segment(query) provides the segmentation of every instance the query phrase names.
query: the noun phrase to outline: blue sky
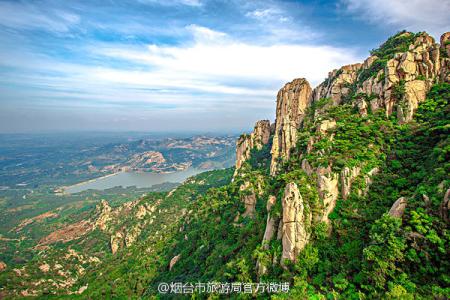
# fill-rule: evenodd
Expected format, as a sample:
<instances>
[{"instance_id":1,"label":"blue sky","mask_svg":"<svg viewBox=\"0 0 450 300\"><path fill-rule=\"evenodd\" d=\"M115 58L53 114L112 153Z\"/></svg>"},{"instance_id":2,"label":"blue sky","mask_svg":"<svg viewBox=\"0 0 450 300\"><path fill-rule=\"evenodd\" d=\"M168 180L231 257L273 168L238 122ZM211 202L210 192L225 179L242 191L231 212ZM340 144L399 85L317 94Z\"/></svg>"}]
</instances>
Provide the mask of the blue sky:
<instances>
[{"instance_id":1,"label":"blue sky","mask_svg":"<svg viewBox=\"0 0 450 300\"><path fill-rule=\"evenodd\" d=\"M342 65L362 61L371 49L376 47L389 36L402 29L428 32L438 39L440 34L450 29L450 0L400 0L276 1L142 0L124 1L114 0L68 1L52 0L0 1L0 132L65 131L83 130L130 131L247 131L257 119L273 119L277 90L286 82L298 77L305 77L314 85L320 83L332 69Z\"/></svg>"}]
</instances>

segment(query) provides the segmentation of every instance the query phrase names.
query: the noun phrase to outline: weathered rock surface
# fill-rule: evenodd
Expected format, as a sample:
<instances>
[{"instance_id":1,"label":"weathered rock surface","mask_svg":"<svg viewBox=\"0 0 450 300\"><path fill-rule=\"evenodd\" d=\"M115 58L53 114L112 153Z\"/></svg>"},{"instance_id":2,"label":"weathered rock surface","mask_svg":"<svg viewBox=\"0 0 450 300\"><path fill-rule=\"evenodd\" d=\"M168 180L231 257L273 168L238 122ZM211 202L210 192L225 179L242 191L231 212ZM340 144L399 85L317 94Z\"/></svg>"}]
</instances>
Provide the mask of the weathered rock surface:
<instances>
[{"instance_id":1,"label":"weathered rock surface","mask_svg":"<svg viewBox=\"0 0 450 300\"><path fill-rule=\"evenodd\" d=\"M277 171L279 159L289 159L291 148L295 146L297 139L297 130L303 120L306 109L310 103L312 90L307 80L303 78L300 78L288 83L278 92L276 113L275 130L271 152L272 156L270 173L274 175Z\"/></svg>"},{"instance_id":2,"label":"weathered rock surface","mask_svg":"<svg viewBox=\"0 0 450 300\"><path fill-rule=\"evenodd\" d=\"M339 69L333 71L328 74L328 78L322 83L314 89L312 96L312 101L317 101L323 98L328 98L332 99L334 105L339 105L342 101L345 96L349 94L350 90L349 86L356 81L359 69L361 68L362 64L358 63L344 66Z\"/></svg>"},{"instance_id":3,"label":"weathered rock surface","mask_svg":"<svg viewBox=\"0 0 450 300\"><path fill-rule=\"evenodd\" d=\"M319 167L316 172L317 174L317 179L318 189L319 195L323 202L323 209L320 221L330 224L328 216L333 210L336 205L337 200L339 195L338 184L338 176L332 172L330 167L327 168Z\"/></svg>"},{"instance_id":4,"label":"weathered rock surface","mask_svg":"<svg viewBox=\"0 0 450 300\"><path fill-rule=\"evenodd\" d=\"M370 103L370 107L374 111L382 107L386 109L387 115L391 115L396 105L398 109L397 113L402 121L406 122L411 120L414 113L417 108L419 103L425 100L426 94L435 80L439 76L441 65L439 51L439 45L435 43L434 39L426 33L424 33L415 38L414 42L409 48L407 52L402 53L398 53L391 59L387 63L385 68L379 71L375 77L370 77L358 86L358 92L376 96ZM400 84L404 84L404 94L399 100L394 90ZM411 33L403 33L408 36ZM363 69L368 67L363 65Z\"/></svg>"},{"instance_id":5,"label":"weathered rock surface","mask_svg":"<svg viewBox=\"0 0 450 300\"><path fill-rule=\"evenodd\" d=\"M351 186L355 178L360 174L361 170L361 168L357 167L350 168L346 167L344 167L341 173L341 195L344 200L346 200L351 190Z\"/></svg>"},{"instance_id":6,"label":"weathered rock surface","mask_svg":"<svg viewBox=\"0 0 450 300\"><path fill-rule=\"evenodd\" d=\"M268 214L265 231L262 242L262 248L267 250L269 245L269 243L273 238L276 230L277 218L276 218L270 214L271 210L276 201L276 197L272 195L268 199L266 207ZM267 268L263 263L258 260L256 266L258 275L260 276L266 273L267 272Z\"/></svg>"},{"instance_id":7,"label":"weathered rock surface","mask_svg":"<svg viewBox=\"0 0 450 300\"><path fill-rule=\"evenodd\" d=\"M330 130L335 128L337 124L335 120L323 120L317 127L316 131L322 134L323 134L327 133Z\"/></svg>"},{"instance_id":8,"label":"weathered rock surface","mask_svg":"<svg viewBox=\"0 0 450 300\"><path fill-rule=\"evenodd\" d=\"M372 184L373 180L373 176L374 176L379 173L379 169L380 168L376 167L372 169L364 176L364 178L365 186L363 190L358 190L358 196L367 195L368 192L371 184Z\"/></svg>"},{"instance_id":9,"label":"weathered rock surface","mask_svg":"<svg viewBox=\"0 0 450 300\"><path fill-rule=\"evenodd\" d=\"M134 226L126 233L125 240L125 246L128 247L132 245L137 239L141 232L141 229L138 227L140 226Z\"/></svg>"},{"instance_id":10,"label":"weathered rock surface","mask_svg":"<svg viewBox=\"0 0 450 300\"><path fill-rule=\"evenodd\" d=\"M443 82L450 82L450 32L447 32L442 35L440 39L441 51L441 56L440 75L440 80Z\"/></svg>"},{"instance_id":11,"label":"weathered rock surface","mask_svg":"<svg viewBox=\"0 0 450 300\"><path fill-rule=\"evenodd\" d=\"M94 226L104 231L107 229L107 225L110 220L112 219L111 214L111 208L106 200L101 200L100 204L96 205L96 210L98 214L98 218L95 222Z\"/></svg>"},{"instance_id":12,"label":"weathered rock surface","mask_svg":"<svg viewBox=\"0 0 450 300\"><path fill-rule=\"evenodd\" d=\"M443 201L441 203L440 208L440 212L439 210L440 215L444 221L449 222L450 220L449 216L450 206L450 189L448 189L445 194L444 197Z\"/></svg>"},{"instance_id":13,"label":"weathered rock surface","mask_svg":"<svg viewBox=\"0 0 450 300\"><path fill-rule=\"evenodd\" d=\"M407 205L407 199L404 197L400 197L400 198L396 200L389 211L389 215L396 218L402 218L403 215Z\"/></svg>"},{"instance_id":14,"label":"weathered rock surface","mask_svg":"<svg viewBox=\"0 0 450 300\"><path fill-rule=\"evenodd\" d=\"M304 172L309 176L314 173L314 171L310 164L309 163L306 159L303 159L302 162L301 167Z\"/></svg>"},{"instance_id":15,"label":"weathered rock surface","mask_svg":"<svg viewBox=\"0 0 450 300\"><path fill-rule=\"evenodd\" d=\"M246 181L245 183L240 186L241 196L241 201L244 203L245 207L245 211L242 216L247 218L247 216L251 217L254 215L256 202L257 201L255 191L252 184L250 182Z\"/></svg>"},{"instance_id":16,"label":"weathered rock surface","mask_svg":"<svg viewBox=\"0 0 450 300\"><path fill-rule=\"evenodd\" d=\"M270 214L272 208L276 201L276 197L274 196L270 196L267 202L267 206L266 206L268 213L266 227L263 239L263 248L267 248L268 243L273 237L276 229L275 228L276 219Z\"/></svg>"},{"instance_id":17,"label":"weathered rock surface","mask_svg":"<svg viewBox=\"0 0 450 300\"><path fill-rule=\"evenodd\" d=\"M39 268L43 273L47 273L50 269L50 267L47 263L43 263L45 264L40 265Z\"/></svg>"},{"instance_id":18,"label":"weathered rock surface","mask_svg":"<svg viewBox=\"0 0 450 300\"><path fill-rule=\"evenodd\" d=\"M111 236L110 241L111 248L112 254L115 254L117 252L121 245L123 241L123 236L122 232L119 231L117 232Z\"/></svg>"},{"instance_id":19,"label":"weathered rock surface","mask_svg":"<svg viewBox=\"0 0 450 300\"><path fill-rule=\"evenodd\" d=\"M309 240L310 236L308 228L311 224L312 214L306 202L305 204L302 197L300 194L298 187L295 183L290 183L286 185L282 202L282 211L283 215L282 220L282 244L283 248L281 260L282 265L285 260L295 261L301 250L305 247Z\"/></svg>"},{"instance_id":20,"label":"weathered rock surface","mask_svg":"<svg viewBox=\"0 0 450 300\"><path fill-rule=\"evenodd\" d=\"M180 253L179 255L174 256L170 261L169 266L169 270L172 270L173 266L178 262L181 257Z\"/></svg>"},{"instance_id":21,"label":"weathered rock surface","mask_svg":"<svg viewBox=\"0 0 450 300\"><path fill-rule=\"evenodd\" d=\"M263 146L267 144L269 141L271 131L270 122L269 120L261 120L255 123L253 132L249 135L241 135L237 142L236 147L236 172L240 169L242 165L250 156L251 150L254 148L261 150Z\"/></svg>"},{"instance_id":22,"label":"weathered rock surface","mask_svg":"<svg viewBox=\"0 0 450 300\"><path fill-rule=\"evenodd\" d=\"M66 243L67 242L78 239L85 235L93 230L92 223L88 220L82 220L76 223L69 224L53 232L46 236L41 239L36 247L37 249L41 248L45 248L45 246L58 242Z\"/></svg>"}]
</instances>

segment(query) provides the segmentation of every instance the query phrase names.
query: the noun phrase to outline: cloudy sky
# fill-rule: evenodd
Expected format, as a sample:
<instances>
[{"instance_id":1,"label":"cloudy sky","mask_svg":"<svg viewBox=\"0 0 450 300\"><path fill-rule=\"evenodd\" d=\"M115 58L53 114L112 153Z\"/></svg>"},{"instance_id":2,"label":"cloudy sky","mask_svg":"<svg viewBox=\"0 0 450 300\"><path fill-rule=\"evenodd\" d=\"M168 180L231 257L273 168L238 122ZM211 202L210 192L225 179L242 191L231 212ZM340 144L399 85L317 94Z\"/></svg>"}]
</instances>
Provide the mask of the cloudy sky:
<instances>
[{"instance_id":1,"label":"cloudy sky","mask_svg":"<svg viewBox=\"0 0 450 300\"><path fill-rule=\"evenodd\" d=\"M46 0L10 1L0 0L0 132L104 130L111 131L240 131L249 129L257 119L273 119L277 90L286 82L298 77L306 77L313 86L320 83L331 69L363 60L370 50L401 29L416 31L426 30L436 38L445 31L450 30L450 0L382 0L294 1L132 0L108 0L74 1Z\"/></svg>"}]
</instances>

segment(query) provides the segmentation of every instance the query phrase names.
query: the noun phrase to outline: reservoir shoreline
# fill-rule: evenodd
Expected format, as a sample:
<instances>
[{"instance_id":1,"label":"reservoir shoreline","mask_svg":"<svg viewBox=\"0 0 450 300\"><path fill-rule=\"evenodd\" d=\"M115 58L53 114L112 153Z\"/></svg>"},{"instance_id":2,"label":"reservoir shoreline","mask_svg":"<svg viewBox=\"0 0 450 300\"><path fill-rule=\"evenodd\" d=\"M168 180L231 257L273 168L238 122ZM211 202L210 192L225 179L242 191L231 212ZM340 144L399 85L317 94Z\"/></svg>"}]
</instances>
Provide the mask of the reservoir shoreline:
<instances>
[{"instance_id":1,"label":"reservoir shoreline","mask_svg":"<svg viewBox=\"0 0 450 300\"><path fill-rule=\"evenodd\" d=\"M64 186L58 189L63 194L72 194L91 189L96 190L103 190L119 186L125 187L134 186L141 188L150 188L155 185L166 183L181 183L189 177L190 177L208 170L199 169L191 167L185 170L167 173L137 172L121 171L84 181L68 186Z\"/></svg>"}]
</instances>

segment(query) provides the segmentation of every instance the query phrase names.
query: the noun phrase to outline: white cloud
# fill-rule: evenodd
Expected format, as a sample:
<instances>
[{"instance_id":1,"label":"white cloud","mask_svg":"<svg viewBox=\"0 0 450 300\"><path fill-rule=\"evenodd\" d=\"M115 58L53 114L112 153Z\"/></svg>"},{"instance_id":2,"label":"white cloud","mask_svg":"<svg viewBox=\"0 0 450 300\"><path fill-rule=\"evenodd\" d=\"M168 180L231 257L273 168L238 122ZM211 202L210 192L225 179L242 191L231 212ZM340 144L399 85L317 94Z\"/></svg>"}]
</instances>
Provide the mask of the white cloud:
<instances>
[{"instance_id":1,"label":"white cloud","mask_svg":"<svg viewBox=\"0 0 450 300\"><path fill-rule=\"evenodd\" d=\"M142 46L95 44L85 50L101 61L118 60L123 62L114 66L92 66L79 63L66 63L47 56L24 52L0 51L0 55L4 58L0 65L22 69L13 77L5 76L0 82L6 85L27 83L31 90L25 91L21 98L26 98L28 93L30 98L53 99L74 99L83 103L115 103L124 105L129 101L147 103L173 105L180 107L198 106L208 110L218 104L236 105L238 101L243 107L258 105L272 110L277 90L286 82L298 77L306 77L314 86L322 81L331 69L362 60L351 49L322 46L288 44L265 46L242 43L223 33L195 25L191 25L187 27L194 39L191 45L173 46L150 45Z\"/></svg>"},{"instance_id":2,"label":"white cloud","mask_svg":"<svg viewBox=\"0 0 450 300\"><path fill-rule=\"evenodd\" d=\"M277 90L286 82L298 77L306 77L314 86L322 81L331 69L362 60L351 49L326 46L291 44L287 43L267 46L239 41L224 33L196 25L190 25L184 29L191 34L192 40L185 44L173 46L155 44L149 45L93 43L85 47L86 58L94 58L98 65L90 65L91 60L68 63L50 56L24 51L18 52L11 48L0 49L0 65L19 70L0 78L0 92L3 98L16 102L25 101L23 107L70 108L74 110L100 108L101 111L114 108L145 115L153 120L151 125L164 128L167 123L180 124L180 118L189 119L193 126L201 124L205 120L221 128L247 126L259 118L273 118ZM26 86L23 90L12 87L22 85Z\"/></svg>"},{"instance_id":3,"label":"white cloud","mask_svg":"<svg viewBox=\"0 0 450 300\"><path fill-rule=\"evenodd\" d=\"M266 9L257 9L253 11L249 12L246 13L246 16L249 17L257 18L258 19L271 17L275 15L279 15L280 13L280 11L273 8L268 8Z\"/></svg>"},{"instance_id":4,"label":"white cloud","mask_svg":"<svg viewBox=\"0 0 450 300\"><path fill-rule=\"evenodd\" d=\"M165 85L182 86L202 90L208 90L218 88L218 83L226 81L233 85L245 79L245 81L266 82L269 87L282 83L297 77L305 77L315 85L324 79L329 71L342 65L356 62L360 60L351 49L326 46L286 44L263 46L240 42L223 33L217 32L207 28L191 25L188 29L194 29L194 44L187 46L172 46L150 45L146 49L142 48L116 47L98 47L90 50L104 56L118 58L138 64L145 64L152 67L152 72L144 76L145 72L140 73L119 71L108 73L111 78L118 78L118 74L123 74L120 80L126 80L151 85L165 81ZM226 93L239 93L243 90L228 86L228 88L218 89ZM265 90L260 92L265 94Z\"/></svg>"},{"instance_id":5,"label":"white cloud","mask_svg":"<svg viewBox=\"0 0 450 300\"><path fill-rule=\"evenodd\" d=\"M63 11L43 8L32 4L33 3L5 2L0 2L0 25L17 29L42 29L57 33L61 33L68 32L71 28L73 26L79 23L80 19L78 15Z\"/></svg>"},{"instance_id":6,"label":"white cloud","mask_svg":"<svg viewBox=\"0 0 450 300\"><path fill-rule=\"evenodd\" d=\"M381 26L395 26L398 30L405 29L415 31L426 31L437 37L444 32L450 29L450 19L449 15L450 9L450 0L375 0L342 0L342 2L350 13L357 15L359 18Z\"/></svg>"}]
</instances>

